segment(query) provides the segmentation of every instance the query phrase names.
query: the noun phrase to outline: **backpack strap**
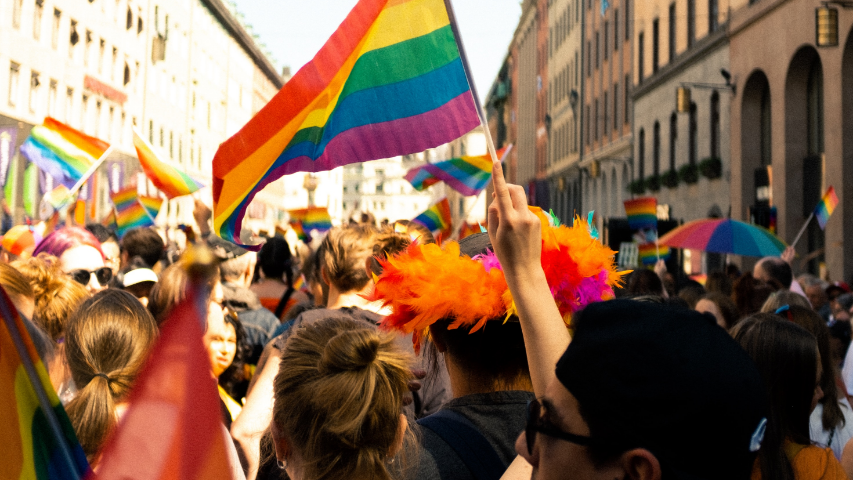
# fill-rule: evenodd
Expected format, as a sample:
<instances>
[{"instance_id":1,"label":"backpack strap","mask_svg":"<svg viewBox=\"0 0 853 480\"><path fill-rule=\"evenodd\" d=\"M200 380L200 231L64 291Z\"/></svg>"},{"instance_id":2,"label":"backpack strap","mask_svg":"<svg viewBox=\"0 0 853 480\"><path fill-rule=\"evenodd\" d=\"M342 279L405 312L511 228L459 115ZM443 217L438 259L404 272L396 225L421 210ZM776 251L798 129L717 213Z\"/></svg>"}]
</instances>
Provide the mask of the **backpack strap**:
<instances>
[{"instance_id":1,"label":"backpack strap","mask_svg":"<svg viewBox=\"0 0 853 480\"><path fill-rule=\"evenodd\" d=\"M279 301L275 310L274 314L277 320L281 321L282 315L290 298L295 292L295 288L289 284L288 287Z\"/></svg>"},{"instance_id":2,"label":"backpack strap","mask_svg":"<svg viewBox=\"0 0 853 480\"><path fill-rule=\"evenodd\" d=\"M495 449L469 419L458 413L448 409L442 409L435 413L417 421L418 424L432 431L448 444L460 458L476 480L499 480L508 467L499 456Z\"/></svg>"}]
</instances>

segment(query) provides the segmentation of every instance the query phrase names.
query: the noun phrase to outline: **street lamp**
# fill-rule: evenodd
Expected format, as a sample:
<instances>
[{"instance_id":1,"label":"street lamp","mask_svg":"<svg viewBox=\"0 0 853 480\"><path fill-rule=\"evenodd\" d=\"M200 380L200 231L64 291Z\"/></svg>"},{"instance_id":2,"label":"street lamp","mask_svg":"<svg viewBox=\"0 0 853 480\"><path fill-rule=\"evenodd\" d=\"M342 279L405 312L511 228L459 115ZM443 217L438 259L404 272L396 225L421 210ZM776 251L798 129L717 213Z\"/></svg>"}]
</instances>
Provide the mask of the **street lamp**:
<instances>
[{"instance_id":1,"label":"street lamp","mask_svg":"<svg viewBox=\"0 0 853 480\"><path fill-rule=\"evenodd\" d=\"M821 6L815 9L815 42L818 47L835 47L839 45L838 22L838 9L830 6L834 4L846 9L853 8L853 1L847 0L831 0L823 2Z\"/></svg>"}]
</instances>

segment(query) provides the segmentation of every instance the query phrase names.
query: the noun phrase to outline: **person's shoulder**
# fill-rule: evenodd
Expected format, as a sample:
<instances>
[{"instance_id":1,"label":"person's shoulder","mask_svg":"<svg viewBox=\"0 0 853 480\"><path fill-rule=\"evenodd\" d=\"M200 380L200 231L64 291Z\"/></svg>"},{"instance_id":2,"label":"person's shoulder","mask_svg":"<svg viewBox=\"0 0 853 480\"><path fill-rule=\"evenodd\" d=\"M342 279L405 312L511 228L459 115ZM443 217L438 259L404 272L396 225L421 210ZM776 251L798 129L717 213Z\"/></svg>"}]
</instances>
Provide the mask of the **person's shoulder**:
<instances>
[{"instance_id":1,"label":"person's shoulder","mask_svg":"<svg viewBox=\"0 0 853 480\"><path fill-rule=\"evenodd\" d=\"M420 440L421 449L415 470L418 474L411 478L431 480L473 480L466 466L453 448L448 445L440 436L428 428L418 425L416 427Z\"/></svg>"},{"instance_id":2,"label":"person's shoulder","mask_svg":"<svg viewBox=\"0 0 853 480\"><path fill-rule=\"evenodd\" d=\"M809 445L801 449L794 457L792 463L795 473L795 477L799 480L807 480L811 479L820 480L843 480L848 478L841 465L830 448L826 448L814 445Z\"/></svg>"}]
</instances>

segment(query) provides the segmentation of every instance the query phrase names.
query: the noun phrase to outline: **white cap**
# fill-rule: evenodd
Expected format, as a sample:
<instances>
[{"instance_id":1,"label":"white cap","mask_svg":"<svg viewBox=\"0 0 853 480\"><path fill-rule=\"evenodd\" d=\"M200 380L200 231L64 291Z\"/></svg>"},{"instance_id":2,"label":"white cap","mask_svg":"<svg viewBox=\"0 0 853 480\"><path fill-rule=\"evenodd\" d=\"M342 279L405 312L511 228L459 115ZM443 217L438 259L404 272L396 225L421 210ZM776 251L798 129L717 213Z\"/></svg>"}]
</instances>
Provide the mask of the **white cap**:
<instances>
[{"instance_id":1,"label":"white cap","mask_svg":"<svg viewBox=\"0 0 853 480\"><path fill-rule=\"evenodd\" d=\"M156 274L153 270L146 268L139 268L125 273L123 283L125 287L127 287L144 282L157 282L158 278Z\"/></svg>"}]
</instances>

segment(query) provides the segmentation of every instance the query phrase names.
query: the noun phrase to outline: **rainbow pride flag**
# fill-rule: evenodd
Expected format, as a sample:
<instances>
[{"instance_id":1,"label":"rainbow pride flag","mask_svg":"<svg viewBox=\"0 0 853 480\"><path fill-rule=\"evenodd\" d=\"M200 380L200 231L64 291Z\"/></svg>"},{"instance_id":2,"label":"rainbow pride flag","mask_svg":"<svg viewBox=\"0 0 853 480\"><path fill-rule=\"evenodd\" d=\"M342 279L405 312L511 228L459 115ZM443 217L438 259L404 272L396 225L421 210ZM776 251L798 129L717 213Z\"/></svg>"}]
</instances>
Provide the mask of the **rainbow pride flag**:
<instances>
[{"instance_id":1,"label":"rainbow pride flag","mask_svg":"<svg viewBox=\"0 0 853 480\"><path fill-rule=\"evenodd\" d=\"M284 237L286 236L287 230L287 229L279 225L275 226L274 234L275 236Z\"/></svg>"},{"instance_id":2,"label":"rainbow pride flag","mask_svg":"<svg viewBox=\"0 0 853 480\"><path fill-rule=\"evenodd\" d=\"M117 230L117 225L116 220L115 209L111 208L107 216L102 219L100 223L108 228L115 230Z\"/></svg>"},{"instance_id":3,"label":"rainbow pride flag","mask_svg":"<svg viewBox=\"0 0 853 480\"><path fill-rule=\"evenodd\" d=\"M632 230L651 229L657 229L657 208L656 198L652 197L645 197L636 199L623 201L628 219L629 226Z\"/></svg>"},{"instance_id":4,"label":"rainbow pride flag","mask_svg":"<svg viewBox=\"0 0 853 480\"><path fill-rule=\"evenodd\" d=\"M469 224L466 220L462 225L460 229L459 236L459 240L466 238L466 237L474 234L481 233L481 225L476 223L474 224Z\"/></svg>"},{"instance_id":5,"label":"rainbow pride flag","mask_svg":"<svg viewBox=\"0 0 853 480\"><path fill-rule=\"evenodd\" d=\"M87 135L73 128L50 117L46 117L43 124L32 128L30 135L20 148L22 155L50 175L58 182L70 189L77 183L89 169L109 148L109 144L99 139Z\"/></svg>"},{"instance_id":6,"label":"rainbow pride flag","mask_svg":"<svg viewBox=\"0 0 853 480\"><path fill-rule=\"evenodd\" d=\"M35 327L22 319L4 291L0 288L0 368L0 457L0 479L45 480L82 478L89 468L85 455L77 439L70 421L51 383L45 366L38 354L28 329ZM42 405L49 406L46 412Z\"/></svg>"},{"instance_id":7,"label":"rainbow pride flag","mask_svg":"<svg viewBox=\"0 0 853 480\"><path fill-rule=\"evenodd\" d=\"M144 207L148 214L151 218L155 219L159 213L164 202L163 198L144 196L139 196L138 199L139 203Z\"/></svg>"},{"instance_id":8,"label":"rainbow pride flag","mask_svg":"<svg viewBox=\"0 0 853 480\"><path fill-rule=\"evenodd\" d=\"M465 196L476 196L487 186L491 178L492 166L491 156L488 154L479 156L466 156L455 158L432 164L428 164L411 169L405 177L417 191L421 191L430 186L442 181L455 190ZM502 161L506 154L511 150L512 146L510 145L497 151L497 156Z\"/></svg>"},{"instance_id":9,"label":"rainbow pride flag","mask_svg":"<svg viewBox=\"0 0 853 480\"><path fill-rule=\"evenodd\" d=\"M201 183L183 172L160 160L154 152L153 147L134 129L133 142L141 165L146 175L151 182L170 199L177 197L192 194L205 186Z\"/></svg>"},{"instance_id":10,"label":"rainbow pride flag","mask_svg":"<svg viewBox=\"0 0 853 480\"><path fill-rule=\"evenodd\" d=\"M444 198L416 217L412 221L422 224L432 232L440 231L444 239L449 238L452 226L452 222L449 202L447 198Z\"/></svg>"},{"instance_id":11,"label":"rainbow pride flag","mask_svg":"<svg viewBox=\"0 0 853 480\"><path fill-rule=\"evenodd\" d=\"M638 257L643 265L652 265L656 263L658 258L665 260L669 258L671 253L669 247L664 245L656 246L655 242L650 242L638 245Z\"/></svg>"},{"instance_id":12,"label":"rainbow pride flag","mask_svg":"<svg viewBox=\"0 0 853 480\"><path fill-rule=\"evenodd\" d=\"M824 230L831 214L833 213L839 202L839 200L836 194L833 186L830 186L820 202L818 204L814 211L814 215L816 216L821 229Z\"/></svg>"},{"instance_id":13,"label":"rainbow pride flag","mask_svg":"<svg viewBox=\"0 0 853 480\"><path fill-rule=\"evenodd\" d=\"M420 152L450 142L480 125L473 97L443 0L359 0L345 20L322 48L241 131L221 145L213 160L214 231L224 239L239 242L241 224L249 203L262 188L284 175L302 171L323 171L347 164Z\"/></svg>"},{"instance_id":14,"label":"rainbow pride flag","mask_svg":"<svg viewBox=\"0 0 853 480\"><path fill-rule=\"evenodd\" d=\"M309 208L293 210L288 211L291 220L300 222L303 228L307 232L317 230L321 232L326 232L332 228L332 222L327 207L309 207Z\"/></svg>"},{"instance_id":15,"label":"rainbow pride flag","mask_svg":"<svg viewBox=\"0 0 853 480\"><path fill-rule=\"evenodd\" d=\"M294 231L297 235L298 239L303 242L308 243L310 239L301 222L297 220L290 220L290 226Z\"/></svg>"},{"instance_id":16,"label":"rainbow pride flag","mask_svg":"<svg viewBox=\"0 0 853 480\"><path fill-rule=\"evenodd\" d=\"M120 238L128 231L134 228L145 227L150 227L154 225L154 217L139 199L136 186L130 186L110 195L115 207L115 219L117 227L117 234Z\"/></svg>"}]
</instances>

